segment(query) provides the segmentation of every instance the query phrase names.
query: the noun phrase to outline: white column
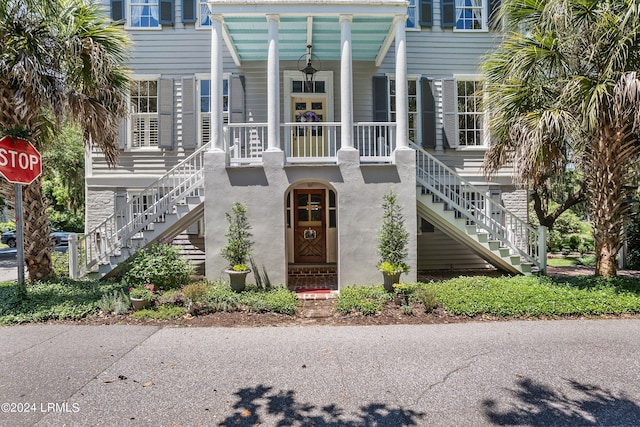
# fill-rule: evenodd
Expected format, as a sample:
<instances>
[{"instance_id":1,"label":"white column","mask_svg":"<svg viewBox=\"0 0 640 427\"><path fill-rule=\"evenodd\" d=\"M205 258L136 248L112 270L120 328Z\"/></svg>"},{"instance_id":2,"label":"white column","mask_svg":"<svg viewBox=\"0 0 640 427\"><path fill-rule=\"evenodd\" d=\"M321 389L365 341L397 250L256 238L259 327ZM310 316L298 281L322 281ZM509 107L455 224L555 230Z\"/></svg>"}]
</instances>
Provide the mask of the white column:
<instances>
[{"instance_id":1,"label":"white column","mask_svg":"<svg viewBox=\"0 0 640 427\"><path fill-rule=\"evenodd\" d=\"M211 49L211 131L212 151L220 151L224 152L226 148L225 145L223 129L223 68L222 59L223 51L222 28L223 18L219 15L211 15L212 38Z\"/></svg>"},{"instance_id":2,"label":"white column","mask_svg":"<svg viewBox=\"0 0 640 427\"><path fill-rule=\"evenodd\" d=\"M406 16L402 15L395 16L395 50L396 70L395 74L396 100L396 149L404 149L408 148L408 97L407 74L406 45L406 36L405 32Z\"/></svg>"},{"instance_id":3,"label":"white column","mask_svg":"<svg viewBox=\"0 0 640 427\"><path fill-rule=\"evenodd\" d=\"M268 135L268 151L281 151L280 140L280 102L279 55L279 15L268 14L266 17L268 22L268 41L267 80L267 87L268 103L267 107Z\"/></svg>"},{"instance_id":4,"label":"white column","mask_svg":"<svg viewBox=\"0 0 640 427\"><path fill-rule=\"evenodd\" d=\"M354 149L353 132L353 92L352 49L351 31L352 15L340 15L339 21L341 26L341 72L340 76L341 86L341 149Z\"/></svg>"}]
</instances>

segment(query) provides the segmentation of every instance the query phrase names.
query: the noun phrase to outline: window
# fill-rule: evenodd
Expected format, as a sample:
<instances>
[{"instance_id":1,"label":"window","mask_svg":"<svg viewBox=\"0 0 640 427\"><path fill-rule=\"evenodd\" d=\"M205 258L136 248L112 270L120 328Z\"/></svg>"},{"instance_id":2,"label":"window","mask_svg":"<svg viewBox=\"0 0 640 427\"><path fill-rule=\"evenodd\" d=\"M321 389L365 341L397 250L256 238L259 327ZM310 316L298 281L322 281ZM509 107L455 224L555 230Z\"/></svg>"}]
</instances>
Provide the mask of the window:
<instances>
[{"instance_id":1,"label":"window","mask_svg":"<svg viewBox=\"0 0 640 427\"><path fill-rule=\"evenodd\" d=\"M409 3L407 13L406 29L419 29L417 18L417 0L409 0Z\"/></svg>"},{"instance_id":2,"label":"window","mask_svg":"<svg viewBox=\"0 0 640 427\"><path fill-rule=\"evenodd\" d=\"M411 141L415 142L419 141L418 136L419 117L418 98L417 89L418 91L418 83L416 78L409 78L407 84L408 82L408 136ZM391 78L389 81L389 117L391 122L396 122L396 100L395 79Z\"/></svg>"},{"instance_id":3,"label":"window","mask_svg":"<svg viewBox=\"0 0 640 427\"><path fill-rule=\"evenodd\" d=\"M456 30L487 30L487 19L486 15L487 5L487 0L455 0L455 6L456 22L455 26Z\"/></svg>"},{"instance_id":4,"label":"window","mask_svg":"<svg viewBox=\"0 0 640 427\"><path fill-rule=\"evenodd\" d=\"M155 80L140 80L132 82L131 87L130 105L131 111L131 140L131 148L152 147L158 147L158 82Z\"/></svg>"},{"instance_id":5,"label":"window","mask_svg":"<svg viewBox=\"0 0 640 427\"><path fill-rule=\"evenodd\" d=\"M469 80L471 81L457 81L457 102L458 120L459 146L485 146L485 132L484 128L485 120L485 113L482 100L482 85L481 81Z\"/></svg>"},{"instance_id":6,"label":"window","mask_svg":"<svg viewBox=\"0 0 640 427\"><path fill-rule=\"evenodd\" d=\"M210 80L206 79L201 79L199 82L199 117L200 139L201 144L204 145L210 141L211 133L211 89ZM229 103L229 90L228 79L223 79L223 117L224 123L228 123Z\"/></svg>"},{"instance_id":7,"label":"window","mask_svg":"<svg viewBox=\"0 0 640 427\"><path fill-rule=\"evenodd\" d=\"M198 0L199 4L198 13L198 25L201 27L210 27L211 25L210 11L207 2L210 0Z\"/></svg>"},{"instance_id":8,"label":"window","mask_svg":"<svg viewBox=\"0 0 640 427\"><path fill-rule=\"evenodd\" d=\"M159 0L129 0L130 14L130 27L139 28L156 28L160 27L160 18L159 14L160 10L159 4Z\"/></svg>"}]
</instances>

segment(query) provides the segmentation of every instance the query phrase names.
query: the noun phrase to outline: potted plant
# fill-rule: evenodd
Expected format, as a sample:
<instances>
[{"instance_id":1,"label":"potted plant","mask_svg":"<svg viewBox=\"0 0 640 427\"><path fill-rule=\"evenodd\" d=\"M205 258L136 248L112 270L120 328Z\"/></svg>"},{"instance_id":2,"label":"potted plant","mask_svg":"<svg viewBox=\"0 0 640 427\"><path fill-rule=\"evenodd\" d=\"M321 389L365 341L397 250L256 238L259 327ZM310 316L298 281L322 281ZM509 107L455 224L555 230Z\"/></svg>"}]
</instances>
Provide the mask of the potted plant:
<instances>
[{"instance_id":1,"label":"potted plant","mask_svg":"<svg viewBox=\"0 0 640 427\"><path fill-rule=\"evenodd\" d=\"M237 291L242 291L245 287L246 276L251 271L247 265L248 258L251 253L253 243L250 239L252 235L250 231L251 227L247 219L245 206L237 201L233 206L231 213L225 213L229 225L226 235L227 239L227 243L221 250L221 255L228 261L229 265L225 272L229 274L231 288Z\"/></svg>"},{"instance_id":2,"label":"potted plant","mask_svg":"<svg viewBox=\"0 0 640 427\"><path fill-rule=\"evenodd\" d=\"M383 196L383 220L378 239L378 252L380 256L380 260L377 266L378 270L382 272L384 280L384 286L387 291L393 292L393 284L398 283L401 274L408 271L409 267L405 261L408 255L407 247L409 235L405 228L404 219L401 206L397 204L397 195L391 190Z\"/></svg>"},{"instance_id":3,"label":"potted plant","mask_svg":"<svg viewBox=\"0 0 640 427\"><path fill-rule=\"evenodd\" d=\"M151 303L155 297L154 292L154 286L151 284L145 283L147 284L133 286L129 290L129 298L135 311L150 307Z\"/></svg>"}]
</instances>

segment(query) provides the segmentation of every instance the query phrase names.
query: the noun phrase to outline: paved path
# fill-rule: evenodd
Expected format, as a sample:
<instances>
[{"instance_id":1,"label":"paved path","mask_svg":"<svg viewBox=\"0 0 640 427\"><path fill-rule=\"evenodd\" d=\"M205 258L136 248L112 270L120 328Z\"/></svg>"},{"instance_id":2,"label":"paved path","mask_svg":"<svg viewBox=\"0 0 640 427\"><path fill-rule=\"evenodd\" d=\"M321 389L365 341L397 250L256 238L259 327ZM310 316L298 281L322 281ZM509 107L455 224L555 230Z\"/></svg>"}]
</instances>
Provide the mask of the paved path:
<instances>
[{"instance_id":1,"label":"paved path","mask_svg":"<svg viewBox=\"0 0 640 427\"><path fill-rule=\"evenodd\" d=\"M0 426L117 426L284 425L485 426L489 425L640 426L640 320L576 320L568 321L491 322L442 325L354 327L192 328L159 328L155 327L32 325L0 328L0 402L2 411L18 410L29 413L0 412Z\"/></svg>"}]
</instances>

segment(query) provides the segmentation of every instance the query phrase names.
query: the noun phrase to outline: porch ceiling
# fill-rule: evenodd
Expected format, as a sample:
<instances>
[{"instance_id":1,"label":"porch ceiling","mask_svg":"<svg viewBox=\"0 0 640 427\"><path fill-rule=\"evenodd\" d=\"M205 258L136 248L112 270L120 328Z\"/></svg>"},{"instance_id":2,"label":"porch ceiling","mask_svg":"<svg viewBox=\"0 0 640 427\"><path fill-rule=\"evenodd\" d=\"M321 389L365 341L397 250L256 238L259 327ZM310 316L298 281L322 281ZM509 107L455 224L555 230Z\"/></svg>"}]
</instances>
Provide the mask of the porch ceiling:
<instances>
[{"instance_id":1,"label":"porch ceiling","mask_svg":"<svg viewBox=\"0 0 640 427\"><path fill-rule=\"evenodd\" d=\"M226 43L234 56L236 62L266 60L268 48L268 23L265 15L270 14L279 16L279 52L281 60L297 60L304 55L308 44L313 45L312 52L322 61L339 60L341 35L340 14L352 15L351 35L352 39L352 57L354 61L374 61L385 54L394 36L393 29L394 18L405 15L408 2L395 0L324 0L300 0L296 1L282 0L217 0L209 5L214 15L219 15L223 18Z\"/></svg>"}]
</instances>

